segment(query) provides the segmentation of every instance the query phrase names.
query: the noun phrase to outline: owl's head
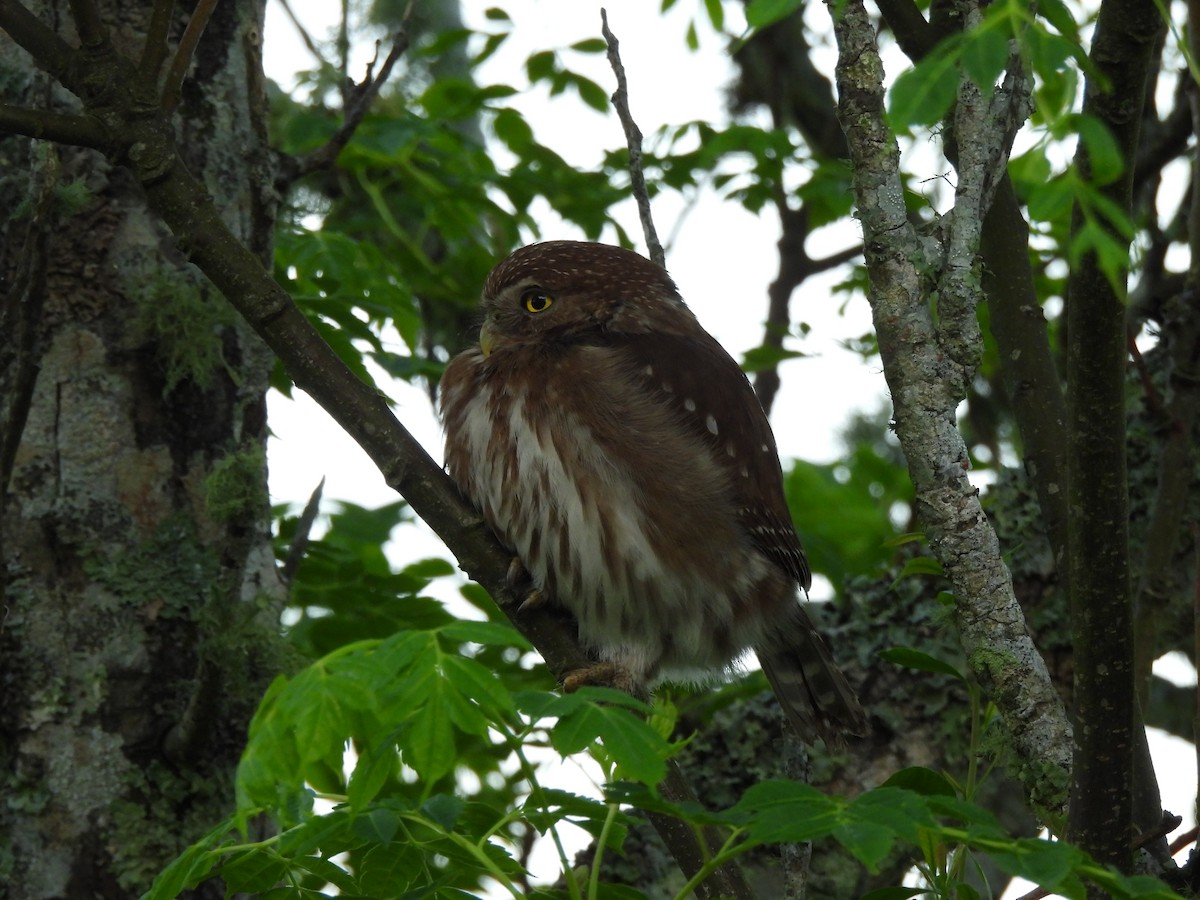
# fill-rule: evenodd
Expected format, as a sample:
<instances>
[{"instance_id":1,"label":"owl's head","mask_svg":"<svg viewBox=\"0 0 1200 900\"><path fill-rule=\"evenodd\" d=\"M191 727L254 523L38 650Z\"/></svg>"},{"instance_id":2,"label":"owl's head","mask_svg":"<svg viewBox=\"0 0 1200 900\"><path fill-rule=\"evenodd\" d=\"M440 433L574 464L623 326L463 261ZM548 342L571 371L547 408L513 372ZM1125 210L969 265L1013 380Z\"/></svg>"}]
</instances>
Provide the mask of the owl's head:
<instances>
[{"instance_id":1,"label":"owl's head","mask_svg":"<svg viewBox=\"0 0 1200 900\"><path fill-rule=\"evenodd\" d=\"M697 326L667 271L633 251L611 245L573 241L550 241L521 247L496 266L486 279L482 302L485 319L480 341L485 353L504 345L583 341L603 333L686 332Z\"/></svg>"}]
</instances>

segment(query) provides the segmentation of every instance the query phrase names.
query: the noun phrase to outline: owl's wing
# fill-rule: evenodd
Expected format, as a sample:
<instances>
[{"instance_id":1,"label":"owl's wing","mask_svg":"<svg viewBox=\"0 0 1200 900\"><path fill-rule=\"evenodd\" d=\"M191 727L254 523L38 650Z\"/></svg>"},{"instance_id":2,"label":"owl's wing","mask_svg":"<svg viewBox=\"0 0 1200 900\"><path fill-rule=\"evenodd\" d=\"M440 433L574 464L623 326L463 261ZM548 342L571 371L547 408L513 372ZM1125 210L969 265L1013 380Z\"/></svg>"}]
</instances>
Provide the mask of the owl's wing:
<instances>
[{"instance_id":1,"label":"owl's wing","mask_svg":"<svg viewBox=\"0 0 1200 900\"><path fill-rule=\"evenodd\" d=\"M715 460L728 471L735 493L739 522L754 544L807 590L811 583L811 571L792 522L784 495L781 465L771 427L745 374L718 342L704 331L686 335L655 333L609 333L603 342L625 354L638 382L692 433L711 448Z\"/></svg>"}]
</instances>

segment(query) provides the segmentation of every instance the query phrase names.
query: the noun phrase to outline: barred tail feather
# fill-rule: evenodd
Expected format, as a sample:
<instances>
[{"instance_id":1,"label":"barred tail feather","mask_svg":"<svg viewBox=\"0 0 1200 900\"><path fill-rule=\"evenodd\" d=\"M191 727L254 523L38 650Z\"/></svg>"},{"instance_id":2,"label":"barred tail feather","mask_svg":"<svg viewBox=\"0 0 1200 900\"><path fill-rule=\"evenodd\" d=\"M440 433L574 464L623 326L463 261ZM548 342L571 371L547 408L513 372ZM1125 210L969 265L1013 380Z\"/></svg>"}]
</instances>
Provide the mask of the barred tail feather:
<instances>
[{"instance_id":1,"label":"barred tail feather","mask_svg":"<svg viewBox=\"0 0 1200 900\"><path fill-rule=\"evenodd\" d=\"M841 746L846 735L865 736L869 731L868 719L853 690L837 666L824 642L807 620L807 628L790 628L785 640L757 650L761 666L788 719L803 739L810 742L820 736L828 746Z\"/></svg>"}]
</instances>

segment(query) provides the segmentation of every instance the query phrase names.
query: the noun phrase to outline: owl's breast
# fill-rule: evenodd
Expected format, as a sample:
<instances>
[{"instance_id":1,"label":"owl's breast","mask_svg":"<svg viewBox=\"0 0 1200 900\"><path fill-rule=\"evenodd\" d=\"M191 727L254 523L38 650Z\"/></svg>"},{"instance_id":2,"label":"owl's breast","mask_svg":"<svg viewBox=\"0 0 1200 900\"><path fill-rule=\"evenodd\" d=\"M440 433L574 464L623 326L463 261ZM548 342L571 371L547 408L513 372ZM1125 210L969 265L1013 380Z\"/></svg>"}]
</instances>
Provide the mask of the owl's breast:
<instances>
[{"instance_id":1,"label":"owl's breast","mask_svg":"<svg viewBox=\"0 0 1200 900\"><path fill-rule=\"evenodd\" d=\"M537 584L576 615L583 639L604 654L643 672L720 667L756 639L758 624L734 616L767 581L778 591L776 569L751 546L739 525L728 472L708 446L621 372L601 348L580 348L578 352L524 366L492 366L478 353L461 355L448 368L442 387L448 471L505 543L520 556Z\"/></svg>"}]
</instances>

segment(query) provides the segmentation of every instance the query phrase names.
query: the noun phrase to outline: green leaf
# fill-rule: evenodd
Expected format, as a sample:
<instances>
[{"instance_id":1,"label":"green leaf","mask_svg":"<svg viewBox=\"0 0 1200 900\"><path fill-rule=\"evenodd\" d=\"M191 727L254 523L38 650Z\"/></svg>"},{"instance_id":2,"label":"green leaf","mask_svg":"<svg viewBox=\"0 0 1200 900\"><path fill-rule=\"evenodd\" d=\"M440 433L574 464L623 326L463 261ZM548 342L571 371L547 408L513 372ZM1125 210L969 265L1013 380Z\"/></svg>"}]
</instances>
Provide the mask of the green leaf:
<instances>
[{"instance_id":1,"label":"green leaf","mask_svg":"<svg viewBox=\"0 0 1200 900\"><path fill-rule=\"evenodd\" d=\"M432 682L434 689L427 701L412 718L409 727L402 735L401 744L407 762L428 782L435 781L452 770L456 760L454 736L446 706L445 687L439 678Z\"/></svg>"},{"instance_id":2,"label":"green leaf","mask_svg":"<svg viewBox=\"0 0 1200 900\"><path fill-rule=\"evenodd\" d=\"M230 860L218 870L218 874L225 880L227 888L227 896L238 892L259 893L267 890L279 882L287 868L285 861L267 848L253 848L234 855Z\"/></svg>"},{"instance_id":3,"label":"green leaf","mask_svg":"<svg viewBox=\"0 0 1200 900\"><path fill-rule=\"evenodd\" d=\"M666 758L669 752L669 746L664 738L648 723L627 710L616 708L603 708L602 712L601 733L605 749L617 763L617 775L653 786L661 781L666 773Z\"/></svg>"},{"instance_id":4,"label":"green leaf","mask_svg":"<svg viewBox=\"0 0 1200 900\"><path fill-rule=\"evenodd\" d=\"M438 823L446 832L453 831L466 803L460 798L452 795L438 794L431 797L422 804L421 809L430 819Z\"/></svg>"},{"instance_id":5,"label":"green leaf","mask_svg":"<svg viewBox=\"0 0 1200 900\"><path fill-rule=\"evenodd\" d=\"M922 887L887 887L867 892L861 896L860 900L903 900L927 894L934 895L930 889Z\"/></svg>"},{"instance_id":6,"label":"green leaf","mask_svg":"<svg viewBox=\"0 0 1200 900\"><path fill-rule=\"evenodd\" d=\"M944 42L920 60L916 66L901 73L893 85L888 98L888 118L894 129L904 130L917 125L927 126L937 123L948 113L956 98L959 79L957 68L960 44L959 35Z\"/></svg>"},{"instance_id":7,"label":"green leaf","mask_svg":"<svg viewBox=\"0 0 1200 900\"><path fill-rule=\"evenodd\" d=\"M237 816L235 815L221 822L183 852L175 860L156 876L148 892L140 900L174 900L182 892L193 887L209 876L223 855L218 847L233 830Z\"/></svg>"},{"instance_id":8,"label":"green leaf","mask_svg":"<svg viewBox=\"0 0 1200 900\"><path fill-rule=\"evenodd\" d=\"M751 0L746 9L746 17L748 25L754 29L762 29L786 17L802 7L804 0Z\"/></svg>"},{"instance_id":9,"label":"green leaf","mask_svg":"<svg viewBox=\"0 0 1200 900\"><path fill-rule=\"evenodd\" d=\"M1018 839L1008 847L989 848L989 854L1001 868L1010 873L1026 879L1042 887L1057 890L1086 859L1085 854L1077 848L1061 842L1038 839Z\"/></svg>"},{"instance_id":10,"label":"green leaf","mask_svg":"<svg viewBox=\"0 0 1200 900\"><path fill-rule=\"evenodd\" d=\"M581 98L587 105L600 112L607 112L609 104L609 97L606 91L597 83L581 76L577 76L572 80Z\"/></svg>"},{"instance_id":11,"label":"green leaf","mask_svg":"<svg viewBox=\"0 0 1200 900\"><path fill-rule=\"evenodd\" d=\"M353 810L361 811L375 798L393 775L397 772L399 761L394 743L389 740L369 750L365 749L360 752L357 763L351 775L347 790L347 800Z\"/></svg>"},{"instance_id":12,"label":"green leaf","mask_svg":"<svg viewBox=\"0 0 1200 900\"><path fill-rule=\"evenodd\" d=\"M889 854L896 840L896 832L885 826L867 821L853 821L837 826L832 833L838 842L868 868L873 873L877 872L880 864Z\"/></svg>"},{"instance_id":13,"label":"green leaf","mask_svg":"<svg viewBox=\"0 0 1200 900\"><path fill-rule=\"evenodd\" d=\"M724 8L722 0L704 0L705 11L715 32L721 32L724 28Z\"/></svg>"},{"instance_id":14,"label":"green leaf","mask_svg":"<svg viewBox=\"0 0 1200 900\"><path fill-rule=\"evenodd\" d=\"M925 767L916 766L903 769L893 774L880 787L903 788L918 794L928 796L933 795L955 797L957 793L952 784L940 773Z\"/></svg>"},{"instance_id":15,"label":"green leaf","mask_svg":"<svg viewBox=\"0 0 1200 900\"><path fill-rule=\"evenodd\" d=\"M906 647L894 647L880 652L879 656L886 661L906 668L942 674L951 676L965 683L967 679L956 667L942 660L917 650Z\"/></svg>"},{"instance_id":16,"label":"green leaf","mask_svg":"<svg viewBox=\"0 0 1200 900\"><path fill-rule=\"evenodd\" d=\"M528 58L525 65L527 76L531 82L551 79L557 71L557 63L554 51L545 50L535 53Z\"/></svg>"},{"instance_id":17,"label":"green leaf","mask_svg":"<svg viewBox=\"0 0 1200 900\"><path fill-rule=\"evenodd\" d=\"M471 659L455 656L447 656L443 661L443 670L449 684L464 696L474 701L493 718L499 719L515 711L515 705L511 695L495 673Z\"/></svg>"},{"instance_id":18,"label":"green leaf","mask_svg":"<svg viewBox=\"0 0 1200 900\"><path fill-rule=\"evenodd\" d=\"M584 750L599 737L602 729L602 714L596 706L584 703L563 716L550 733L551 743L555 750L565 756Z\"/></svg>"},{"instance_id":19,"label":"green leaf","mask_svg":"<svg viewBox=\"0 0 1200 900\"><path fill-rule=\"evenodd\" d=\"M325 858L304 856L292 860L292 865L311 873L324 881L337 887L340 894L351 895L358 893L358 884L354 877L344 869Z\"/></svg>"},{"instance_id":20,"label":"green leaf","mask_svg":"<svg viewBox=\"0 0 1200 900\"><path fill-rule=\"evenodd\" d=\"M1080 137L1086 148L1092 174L1092 181L1097 185L1104 185L1116 180L1124 172L1125 162L1115 139L1103 122L1090 114L1081 114L1076 117L1075 121Z\"/></svg>"},{"instance_id":21,"label":"green leaf","mask_svg":"<svg viewBox=\"0 0 1200 900\"><path fill-rule=\"evenodd\" d=\"M489 7L484 14L487 19L493 21L511 21L511 18L507 12L501 8L497 7Z\"/></svg>"},{"instance_id":22,"label":"green leaf","mask_svg":"<svg viewBox=\"0 0 1200 900\"><path fill-rule=\"evenodd\" d=\"M399 815L391 809L376 806L364 815L356 817L353 821L353 829L355 833L364 839L372 843L386 845L390 843L399 830L401 822Z\"/></svg>"},{"instance_id":23,"label":"green leaf","mask_svg":"<svg viewBox=\"0 0 1200 900\"><path fill-rule=\"evenodd\" d=\"M533 647L524 636L509 624L503 622L459 620L441 629L442 635L452 641L499 646L514 646L525 651L532 651Z\"/></svg>"},{"instance_id":24,"label":"green leaf","mask_svg":"<svg viewBox=\"0 0 1200 900\"><path fill-rule=\"evenodd\" d=\"M587 53L605 53L607 50L607 42L602 38L588 38L574 43L570 45L570 49L580 52Z\"/></svg>"},{"instance_id":25,"label":"green leaf","mask_svg":"<svg viewBox=\"0 0 1200 900\"><path fill-rule=\"evenodd\" d=\"M961 60L964 72L985 96L991 96L996 82L1007 66L1009 55L1009 44L1008 35L999 27L1004 23L990 17L983 27L967 34L964 38L964 44Z\"/></svg>"},{"instance_id":26,"label":"green leaf","mask_svg":"<svg viewBox=\"0 0 1200 900\"><path fill-rule=\"evenodd\" d=\"M936 559L926 556L912 557L905 563L904 567L892 584L892 589L905 578L924 575L933 576L942 576L944 571L941 565Z\"/></svg>"},{"instance_id":27,"label":"green leaf","mask_svg":"<svg viewBox=\"0 0 1200 900\"><path fill-rule=\"evenodd\" d=\"M825 795L810 786L790 781L767 780L750 787L730 811L735 820L746 827L748 839L755 843L777 843L810 841L830 835L839 824L842 807L839 800Z\"/></svg>"}]
</instances>

